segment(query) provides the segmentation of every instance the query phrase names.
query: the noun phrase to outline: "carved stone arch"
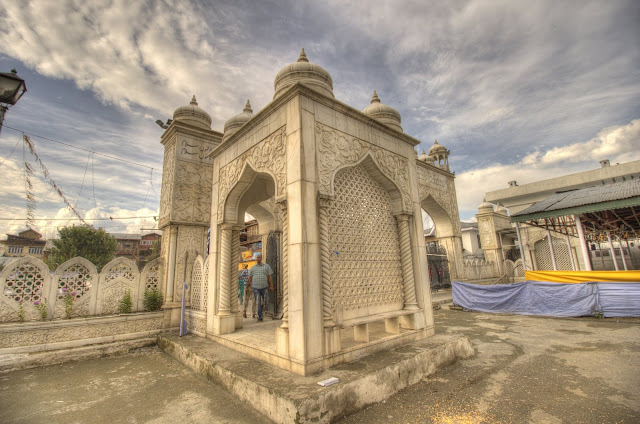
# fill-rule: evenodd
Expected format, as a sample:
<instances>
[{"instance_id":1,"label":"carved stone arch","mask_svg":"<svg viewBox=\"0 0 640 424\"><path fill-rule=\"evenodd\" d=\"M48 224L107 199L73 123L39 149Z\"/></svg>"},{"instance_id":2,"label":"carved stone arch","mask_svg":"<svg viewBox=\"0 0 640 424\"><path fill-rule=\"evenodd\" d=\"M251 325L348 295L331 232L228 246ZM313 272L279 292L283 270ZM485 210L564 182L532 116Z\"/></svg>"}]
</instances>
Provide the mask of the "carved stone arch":
<instances>
[{"instance_id":1,"label":"carved stone arch","mask_svg":"<svg viewBox=\"0 0 640 424\"><path fill-rule=\"evenodd\" d=\"M254 204L247 206L246 212L248 213L256 219L261 230L261 232L263 228L271 227L274 229L279 226L279 224L275 211L272 211L265 205L266 201L261 203Z\"/></svg>"},{"instance_id":2,"label":"carved stone arch","mask_svg":"<svg viewBox=\"0 0 640 424\"><path fill-rule=\"evenodd\" d=\"M421 207L431 217L438 232L438 237L446 237L454 235L455 227L452 218L444 207L430 194L423 199L421 199Z\"/></svg>"},{"instance_id":3,"label":"carved stone arch","mask_svg":"<svg viewBox=\"0 0 640 424\"><path fill-rule=\"evenodd\" d=\"M222 213L219 217L219 223L227 223L241 225L244 221L244 213L248 207L254 204L259 203L268 199L276 194L276 178L268 171L258 171L247 159L240 173L236 182L221 203Z\"/></svg>"},{"instance_id":4,"label":"carved stone arch","mask_svg":"<svg viewBox=\"0 0 640 424\"><path fill-rule=\"evenodd\" d=\"M53 277L52 288L55 298L55 316L60 317L64 315L63 296L62 290L66 289L68 293L76 292L74 305L72 309L72 316L80 316L93 315L95 312L95 301L99 287L99 277L96 266L86 259L81 257L75 257L61 264L56 270Z\"/></svg>"},{"instance_id":5,"label":"carved stone arch","mask_svg":"<svg viewBox=\"0 0 640 424\"><path fill-rule=\"evenodd\" d=\"M164 264L162 256L157 258L148 262L140 273L138 288L138 310L144 310L144 305L143 303L145 290L154 288L160 290L163 273Z\"/></svg>"},{"instance_id":6,"label":"carved stone arch","mask_svg":"<svg viewBox=\"0 0 640 424\"><path fill-rule=\"evenodd\" d=\"M127 291L129 292L132 300L132 311L136 311L140 304L139 288L140 274L135 263L128 259L124 258L117 258L108 263L103 269L100 275L100 280L99 287L96 294L96 314L114 314L118 312L118 306Z\"/></svg>"},{"instance_id":7,"label":"carved stone arch","mask_svg":"<svg viewBox=\"0 0 640 424\"><path fill-rule=\"evenodd\" d=\"M17 313L19 308L19 303L22 302L25 313L25 320L35 319L38 315L34 305L35 301L42 302L49 299L52 286L49 268L42 260L33 257L27 256L13 261L5 266L0 275L0 287L2 291L0 295L0 322L18 321ZM48 301L49 316L53 310L53 305Z\"/></svg>"},{"instance_id":8,"label":"carved stone arch","mask_svg":"<svg viewBox=\"0 0 640 424\"><path fill-rule=\"evenodd\" d=\"M395 215L407 211L403 202L403 195L400 187L390 178L384 173L381 167L371 152L367 151L358 161L351 163L344 164L336 168L331 177L331 181L330 188L331 196L335 196L335 180L337 173L346 168L351 168L360 165L364 168L368 175L385 189L390 197L392 212Z\"/></svg>"},{"instance_id":9,"label":"carved stone arch","mask_svg":"<svg viewBox=\"0 0 640 424\"><path fill-rule=\"evenodd\" d=\"M121 258L116 258L111 261L104 266L101 271L101 277L108 278L111 274L111 279L115 275L124 273L131 274L124 277L130 280L138 280L140 273L138 270L138 266L131 260L125 257L119 257Z\"/></svg>"}]
</instances>

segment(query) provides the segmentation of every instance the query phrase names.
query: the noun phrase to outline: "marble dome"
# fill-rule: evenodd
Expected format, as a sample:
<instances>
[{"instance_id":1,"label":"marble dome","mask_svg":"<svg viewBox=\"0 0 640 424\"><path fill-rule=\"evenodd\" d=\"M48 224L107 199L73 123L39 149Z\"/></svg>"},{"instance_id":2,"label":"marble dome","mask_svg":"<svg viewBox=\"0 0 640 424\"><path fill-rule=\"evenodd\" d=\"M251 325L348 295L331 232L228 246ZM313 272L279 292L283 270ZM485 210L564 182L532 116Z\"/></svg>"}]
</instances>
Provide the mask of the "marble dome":
<instances>
[{"instance_id":1,"label":"marble dome","mask_svg":"<svg viewBox=\"0 0 640 424\"><path fill-rule=\"evenodd\" d=\"M310 63L305 53L303 47L297 62L286 66L279 71L274 80L274 99L279 97L283 93L290 87L296 83L300 82L323 94L334 98L332 79L328 71L316 64Z\"/></svg>"},{"instance_id":2,"label":"marble dome","mask_svg":"<svg viewBox=\"0 0 640 424\"><path fill-rule=\"evenodd\" d=\"M403 131L401 125L401 116L399 112L392 107L382 103L375 90L374 90L371 103L368 107L363 110L364 113L371 117L388 126L401 132Z\"/></svg>"},{"instance_id":3,"label":"marble dome","mask_svg":"<svg viewBox=\"0 0 640 424\"><path fill-rule=\"evenodd\" d=\"M434 145L430 148L428 153L430 156L437 157L438 154L449 154L449 152L446 147L438 143L437 140L434 140Z\"/></svg>"},{"instance_id":4,"label":"marble dome","mask_svg":"<svg viewBox=\"0 0 640 424\"><path fill-rule=\"evenodd\" d=\"M224 127L224 131L223 140L229 137L237 131L241 127L253 117L252 108L248 99L243 110L243 112L231 118L225 122Z\"/></svg>"},{"instance_id":5,"label":"marble dome","mask_svg":"<svg viewBox=\"0 0 640 424\"><path fill-rule=\"evenodd\" d=\"M197 126L208 129L211 129L212 120L209 114L198 106L195 95L194 94L189 105L183 106L176 109L173 114L173 121L179 121L188 122Z\"/></svg>"}]
</instances>

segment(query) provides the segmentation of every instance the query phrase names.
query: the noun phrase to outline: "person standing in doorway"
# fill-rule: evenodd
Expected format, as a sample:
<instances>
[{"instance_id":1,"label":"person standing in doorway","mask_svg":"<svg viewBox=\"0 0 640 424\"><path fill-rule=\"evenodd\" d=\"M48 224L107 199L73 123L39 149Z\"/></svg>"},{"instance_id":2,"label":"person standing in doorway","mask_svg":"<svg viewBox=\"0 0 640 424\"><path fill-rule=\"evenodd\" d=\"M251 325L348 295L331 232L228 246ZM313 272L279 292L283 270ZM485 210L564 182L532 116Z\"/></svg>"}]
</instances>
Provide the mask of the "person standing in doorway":
<instances>
[{"instance_id":1,"label":"person standing in doorway","mask_svg":"<svg viewBox=\"0 0 640 424\"><path fill-rule=\"evenodd\" d=\"M258 321L263 321L262 313L267 289L268 287L269 292L273 292L273 283L272 276L273 272L269 264L262 263L262 253L257 253L256 258L257 264L252 267L249 271L249 277L248 282L252 285L254 296L254 301L258 303Z\"/></svg>"}]
</instances>

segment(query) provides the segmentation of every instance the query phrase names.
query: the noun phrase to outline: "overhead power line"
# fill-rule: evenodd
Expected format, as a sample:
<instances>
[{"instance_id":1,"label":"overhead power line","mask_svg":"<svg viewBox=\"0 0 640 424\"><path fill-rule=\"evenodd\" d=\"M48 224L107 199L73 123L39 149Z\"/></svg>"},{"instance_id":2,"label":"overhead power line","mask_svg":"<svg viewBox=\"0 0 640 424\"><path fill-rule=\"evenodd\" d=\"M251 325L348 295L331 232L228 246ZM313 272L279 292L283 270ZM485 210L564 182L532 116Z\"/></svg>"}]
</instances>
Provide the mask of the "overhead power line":
<instances>
[{"instance_id":1,"label":"overhead power line","mask_svg":"<svg viewBox=\"0 0 640 424\"><path fill-rule=\"evenodd\" d=\"M4 124L3 128L7 128L18 132L49 141L62 145L101 156L115 160L146 168L152 170L161 171L161 169L156 168L143 164L124 159L114 156L98 152L88 149L80 147L67 143L56 140L43 136L18 129L5 125Z\"/></svg>"},{"instance_id":2,"label":"overhead power line","mask_svg":"<svg viewBox=\"0 0 640 424\"><path fill-rule=\"evenodd\" d=\"M85 218L81 219L77 218L34 218L35 221L41 220L50 221L69 221L73 220L96 221L112 221L117 220L140 219L148 219L152 218L157 221L157 216L132 216L130 217L118 217L96 218ZM0 217L0 220L3 221L23 220L25 218L12 218Z\"/></svg>"}]
</instances>

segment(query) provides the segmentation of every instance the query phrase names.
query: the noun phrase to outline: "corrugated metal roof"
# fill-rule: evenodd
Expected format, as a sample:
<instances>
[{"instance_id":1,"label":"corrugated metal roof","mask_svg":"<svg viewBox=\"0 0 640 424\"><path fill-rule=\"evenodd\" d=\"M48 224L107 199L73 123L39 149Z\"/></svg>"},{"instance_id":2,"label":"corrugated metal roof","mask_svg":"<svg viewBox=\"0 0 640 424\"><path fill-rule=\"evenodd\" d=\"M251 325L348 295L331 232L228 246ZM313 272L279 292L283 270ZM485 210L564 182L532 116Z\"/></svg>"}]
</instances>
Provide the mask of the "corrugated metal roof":
<instances>
[{"instance_id":1,"label":"corrugated metal roof","mask_svg":"<svg viewBox=\"0 0 640 424\"><path fill-rule=\"evenodd\" d=\"M638 197L638 204L640 204L640 180L635 179L625 181L574 190L555 194L541 201L537 202L529 207L511 216L515 217L578 207L582 206L627 199Z\"/></svg>"}]
</instances>

